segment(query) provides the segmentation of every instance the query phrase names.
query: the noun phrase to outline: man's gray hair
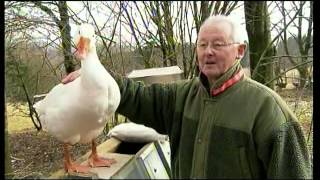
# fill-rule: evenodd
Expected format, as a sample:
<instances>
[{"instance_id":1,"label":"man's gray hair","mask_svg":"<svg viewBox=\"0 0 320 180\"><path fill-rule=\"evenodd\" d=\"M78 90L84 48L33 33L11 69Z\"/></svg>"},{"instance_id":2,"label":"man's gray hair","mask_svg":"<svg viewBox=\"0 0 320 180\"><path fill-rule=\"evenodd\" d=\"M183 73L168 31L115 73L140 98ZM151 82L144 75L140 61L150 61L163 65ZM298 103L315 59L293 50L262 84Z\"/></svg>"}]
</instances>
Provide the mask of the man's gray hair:
<instances>
[{"instance_id":1,"label":"man's gray hair","mask_svg":"<svg viewBox=\"0 0 320 180\"><path fill-rule=\"evenodd\" d=\"M209 17L203 22L203 23L200 28L205 25L208 24L213 24L223 22L225 22L229 24L231 28L231 39L235 42L240 43L244 43L245 37L245 30L241 29L241 28L240 24L233 19L229 16L221 15L214 15Z\"/></svg>"}]
</instances>

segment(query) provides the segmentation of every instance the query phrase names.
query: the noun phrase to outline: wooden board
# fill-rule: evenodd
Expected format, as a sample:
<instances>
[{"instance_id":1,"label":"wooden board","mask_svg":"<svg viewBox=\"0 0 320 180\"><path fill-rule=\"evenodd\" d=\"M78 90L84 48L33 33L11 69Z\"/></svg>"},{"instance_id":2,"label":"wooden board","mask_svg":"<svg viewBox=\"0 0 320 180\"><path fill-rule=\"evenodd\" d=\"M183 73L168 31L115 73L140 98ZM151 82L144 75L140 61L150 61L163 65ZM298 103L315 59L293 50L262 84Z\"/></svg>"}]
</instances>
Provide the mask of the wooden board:
<instances>
[{"instance_id":1,"label":"wooden board","mask_svg":"<svg viewBox=\"0 0 320 180\"><path fill-rule=\"evenodd\" d=\"M97 177L100 179L108 179L124 166L124 165L130 161L130 159L134 157L134 155L130 155L115 153L106 153L100 155L107 158L112 158L116 160L116 163L113 164L109 167L103 167L93 168L89 171L91 172Z\"/></svg>"},{"instance_id":2,"label":"wooden board","mask_svg":"<svg viewBox=\"0 0 320 180\"><path fill-rule=\"evenodd\" d=\"M127 161L133 156L121 154L122 155L114 155L117 153L114 153L118 147L120 145L121 141L115 138L111 138L97 146L97 151L99 155L109 158L113 158L114 156L115 160L119 163L117 166L117 163L112 165L111 167L114 166L114 168L110 168L107 172L111 172L116 171L116 170L118 166L122 167L126 160ZM66 173L65 173L64 169L60 169L52 174L49 178L52 179L64 178L68 174ZM90 151L76 160L76 163L80 163L82 164L86 163L86 162L88 158L91 153L91 151ZM102 176L107 177L107 175L106 174L101 172L101 171L105 171L107 167L100 167L98 168L93 168L92 170L93 172L98 174L99 175L101 174ZM73 173L70 175L75 176L80 176L87 177L80 174ZM101 178L103 177L99 177L97 178Z\"/></svg>"}]
</instances>

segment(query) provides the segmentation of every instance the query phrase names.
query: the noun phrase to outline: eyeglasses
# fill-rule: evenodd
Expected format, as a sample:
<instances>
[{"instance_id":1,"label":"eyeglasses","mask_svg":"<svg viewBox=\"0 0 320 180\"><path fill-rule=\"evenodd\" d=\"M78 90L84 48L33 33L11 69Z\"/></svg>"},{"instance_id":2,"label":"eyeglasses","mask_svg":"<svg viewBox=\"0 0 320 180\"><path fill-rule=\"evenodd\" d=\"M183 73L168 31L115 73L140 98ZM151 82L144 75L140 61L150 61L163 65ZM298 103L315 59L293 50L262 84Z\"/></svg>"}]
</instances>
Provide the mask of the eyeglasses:
<instances>
[{"instance_id":1,"label":"eyeglasses","mask_svg":"<svg viewBox=\"0 0 320 180\"><path fill-rule=\"evenodd\" d=\"M231 43L215 42L214 42L212 43L211 44L210 48L217 50L221 50L226 47L234 44L241 44L236 42ZM209 43L201 42L199 43L197 43L197 47L204 50L205 49L210 45Z\"/></svg>"}]
</instances>

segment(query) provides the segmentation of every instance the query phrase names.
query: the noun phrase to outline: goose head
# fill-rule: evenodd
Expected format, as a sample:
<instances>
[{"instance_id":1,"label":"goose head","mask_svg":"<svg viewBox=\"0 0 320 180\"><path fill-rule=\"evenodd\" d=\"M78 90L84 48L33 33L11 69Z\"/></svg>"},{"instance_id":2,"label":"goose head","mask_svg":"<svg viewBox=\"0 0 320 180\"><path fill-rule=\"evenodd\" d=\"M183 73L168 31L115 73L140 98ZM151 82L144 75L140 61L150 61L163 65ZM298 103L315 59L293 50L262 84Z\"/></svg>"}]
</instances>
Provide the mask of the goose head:
<instances>
[{"instance_id":1,"label":"goose head","mask_svg":"<svg viewBox=\"0 0 320 180\"><path fill-rule=\"evenodd\" d=\"M74 40L76 47L75 57L80 60L82 60L86 58L89 53L96 52L96 48L95 44L96 42L95 35L96 37L94 27L90 24L81 24L78 28Z\"/></svg>"}]
</instances>

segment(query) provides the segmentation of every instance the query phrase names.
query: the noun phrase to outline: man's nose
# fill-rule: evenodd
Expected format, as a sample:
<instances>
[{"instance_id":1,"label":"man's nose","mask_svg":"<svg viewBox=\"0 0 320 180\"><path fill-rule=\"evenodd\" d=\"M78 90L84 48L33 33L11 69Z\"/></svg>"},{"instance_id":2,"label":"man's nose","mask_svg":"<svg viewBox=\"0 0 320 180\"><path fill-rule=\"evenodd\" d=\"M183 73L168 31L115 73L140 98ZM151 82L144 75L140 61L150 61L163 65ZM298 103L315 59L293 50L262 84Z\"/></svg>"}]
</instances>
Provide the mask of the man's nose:
<instances>
[{"instance_id":1,"label":"man's nose","mask_svg":"<svg viewBox=\"0 0 320 180\"><path fill-rule=\"evenodd\" d=\"M207 46L205 50L206 55L210 55L208 56L214 55L214 50L211 46Z\"/></svg>"}]
</instances>

